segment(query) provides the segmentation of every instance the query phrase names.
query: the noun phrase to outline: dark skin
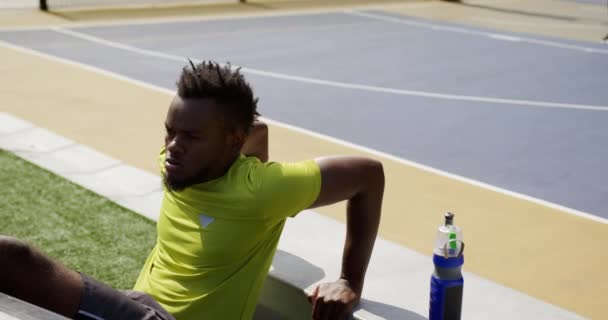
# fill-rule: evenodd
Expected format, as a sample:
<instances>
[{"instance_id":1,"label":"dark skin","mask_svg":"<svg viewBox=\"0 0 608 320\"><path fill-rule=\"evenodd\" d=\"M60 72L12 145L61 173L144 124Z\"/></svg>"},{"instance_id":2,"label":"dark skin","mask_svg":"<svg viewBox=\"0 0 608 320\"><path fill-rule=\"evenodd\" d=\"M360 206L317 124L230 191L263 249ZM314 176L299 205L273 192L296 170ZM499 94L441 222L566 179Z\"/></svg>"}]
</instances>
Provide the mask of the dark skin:
<instances>
[{"instance_id":1,"label":"dark skin","mask_svg":"<svg viewBox=\"0 0 608 320\"><path fill-rule=\"evenodd\" d=\"M312 208L347 200L347 232L343 255L341 277L336 281L319 285L309 297L313 310L312 319L346 319L360 300L366 271L378 229L384 185L384 176L382 166L378 161L357 157L331 157L315 159L321 170L322 184L320 193ZM176 97L171 104L166 120L167 134L165 140L167 154L165 182L169 188L180 189L194 184L219 178L225 174L240 153L257 157L264 161L268 160L268 127L262 123L256 122L250 130L228 125L229 118L214 101L207 99L183 99ZM0 291L66 316L73 317L77 312L84 286L81 276L26 244L14 238L0 236Z\"/></svg>"},{"instance_id":2,"label":"dark skin","mask_svg":"<svg viewBox=\"0 0 608 320\"><path fill-rule=\"evenodd\" d=\"M255 121L247 136L244 144L241 149L241 153L247 156L252 156L257 158L261 160L261 162L267 162L269 158L268 139L269 139L268 126L264 123L260 121Z\"/></svg>"},{"instance_id":3,"label":"dark skin","mask_svg":"<svg viewBox=\"0 0 608 320\"><path fill-rule=\"evenodd\" d=\"M164 178L166 184L170 189L179 190L191 185L219 178L224 175L231 165L237 158L244 143L246 135L244 129L231 127L229 131L227 125L228 117L221 111L221 107L212 99L186 99L176 96L171 103L165 122L166 134L165 138L166 158L164 165L166 170Z\"/></svg>"},{"instance_id":4,"label":"dark skin","mask_svg":"<svg viewBox=\"0 0 608 320\"><path fill-rule=\"evenodd\" d=\"M329 157L316 159L321 171L322 184L320 193L312 208L347 200L347 232L343 255L341 276L338 280L317 286L309 298L313 308L313 319L346 319L360 300L365 275L377 233L379 223L384 186L384 177L383 168L380 162L370 159L358 157ZM268 160L268 129L263 123L257 123L248 137L243 129L229 130L226 124L227 119L215 102L207 99L189 100L176 97L173 101L167 116L166 125L168 130L165 142L168 160L165 164L168 182L181 187L218 178L225 173L241 152L247 155L257 156L263 161Z\"/></svg>"},{"instance_id":5,"label":"dark skin","mask_svg":"<svg viewBox=\"0 0 608 320\"><path fill-rule=\"evenodd\" d=\"M53 260L27 244L15 238L0 235L0 291L7 294L65 316L72 317L76 314L84 288L84 284L80 275L74 271Z\"/></svg>"},{"instance_id":6,"label":"dark skin","mask_svg":"<svg viewBox=\"0 0 608 320\"><path fill-rule=\"evenodd\" d=\"M380 220L382 202L384 187L384 174L382 164L374 160L358 157L330 157L315 159L321 169L322 183L320 194L311 208L327 205L342 201L347 199L347 232L343 251L341 277L337 280L317 286L308 298L313 307L313 319L347 319L353 309L360 301L365 275L376 237Z\"/></svg>"}]
</instances>

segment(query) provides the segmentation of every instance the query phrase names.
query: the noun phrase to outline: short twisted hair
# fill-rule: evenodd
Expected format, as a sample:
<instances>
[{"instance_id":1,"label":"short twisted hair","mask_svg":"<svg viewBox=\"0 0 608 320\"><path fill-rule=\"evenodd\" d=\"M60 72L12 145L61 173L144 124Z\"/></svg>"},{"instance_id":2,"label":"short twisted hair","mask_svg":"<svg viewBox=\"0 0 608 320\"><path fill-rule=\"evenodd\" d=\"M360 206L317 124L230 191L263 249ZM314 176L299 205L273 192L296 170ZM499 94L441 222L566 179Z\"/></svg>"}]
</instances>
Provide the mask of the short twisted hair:
<instances>
[{"instance_id":1,"label":"short twisted hair","mask_svg":"<svg viewBox=\"0 0 608 320\"><path fill-rule=\"evenodd\" d=\"M222 67L219 63L208 61L204 61L196 65L189 60L190 66L184 67L177 83L178 91L178 95L184 99L190 99L207 98L212 99L219 105L220 105L233 122L227 124L230 129L242 128L246 133L252 127L253 123L260 114L257 111L257 106L258 98L254 96L251 86L240 72L240 68L233 69L229 63Z\"/></svg>"}]
</instances>

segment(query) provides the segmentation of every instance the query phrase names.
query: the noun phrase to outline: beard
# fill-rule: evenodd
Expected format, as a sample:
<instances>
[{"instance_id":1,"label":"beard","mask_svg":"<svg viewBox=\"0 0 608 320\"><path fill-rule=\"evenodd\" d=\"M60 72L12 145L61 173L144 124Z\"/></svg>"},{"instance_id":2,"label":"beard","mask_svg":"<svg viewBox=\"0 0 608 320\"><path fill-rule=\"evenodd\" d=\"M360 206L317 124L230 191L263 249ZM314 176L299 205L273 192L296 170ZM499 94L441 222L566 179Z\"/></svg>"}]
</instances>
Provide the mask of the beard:
<instances>
[{"instance_id":1,"label":"beard","mask_svg":"<svg viewBox=\"0 0 608 320\"><path fill-rule=\"evenodd\" d=\"M166 189L170 191L181 191L187 187L191 185L191 184L184 181L181 181L173 179L169 179L167 175L163 173L163 183Z\"/></svg>"},{"instance_id":2,"label":"beard","mask_svg":"<svg viewBox=\"0 0 608 320\"><path fill-rule=\"evenodd\" d=\"M181 179L174 179L176 178L171 179L166 173L161 174L163 175L163 183L167 190L172 191L181 191L191 186L207 181L206 177L207 175L207 170L204 168L194 176L189 178Z\"/></svg>"}]
</instances>

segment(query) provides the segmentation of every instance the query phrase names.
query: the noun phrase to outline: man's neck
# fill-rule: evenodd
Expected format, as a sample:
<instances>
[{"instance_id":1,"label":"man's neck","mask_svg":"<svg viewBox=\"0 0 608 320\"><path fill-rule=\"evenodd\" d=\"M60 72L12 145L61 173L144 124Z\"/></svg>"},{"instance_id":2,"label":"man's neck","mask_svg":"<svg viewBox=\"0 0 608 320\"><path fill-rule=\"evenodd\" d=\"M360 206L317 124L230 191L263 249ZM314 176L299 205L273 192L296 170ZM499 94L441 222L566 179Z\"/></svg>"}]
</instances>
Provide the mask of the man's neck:
<instances>
[{"instance_id":1,"label":"man's neck","mask_svg":"<svg viewBox=\"0 0 608 320\"><path fill-rule=\"evenodd\" d=\"M227 161L225 165L223 167L219 168L214 172L210 172L210 174L201 182L205 182L217 179L225 175L229 171L232 166L238 159L240 155L240 153L238 153L231 156L230 161Z\"/></svg>"}]
</instances>

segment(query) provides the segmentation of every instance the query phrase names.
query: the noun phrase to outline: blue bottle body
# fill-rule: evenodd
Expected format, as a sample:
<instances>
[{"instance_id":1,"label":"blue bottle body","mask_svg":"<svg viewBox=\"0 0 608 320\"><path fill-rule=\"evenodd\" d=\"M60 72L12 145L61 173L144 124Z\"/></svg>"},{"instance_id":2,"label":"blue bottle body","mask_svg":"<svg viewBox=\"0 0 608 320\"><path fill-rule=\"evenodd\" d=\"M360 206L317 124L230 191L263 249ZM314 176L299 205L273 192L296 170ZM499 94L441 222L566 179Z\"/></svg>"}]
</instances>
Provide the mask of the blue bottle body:
<instances>
[{"instance_id":1,"label":"blue bottle body","mask_svg":"<svg viewBox=\"0 0 608 320\"><path fill-rule=\"evenodd\" d=\"M446 258L439 255L434 255L433 259L435 266L435 270L431 278L431 282L429 314L429 320L461 320L461 315L463 290L464 280L461 273L461 267L464 261L464 256Z\"/></svg>"}]
</instances>

